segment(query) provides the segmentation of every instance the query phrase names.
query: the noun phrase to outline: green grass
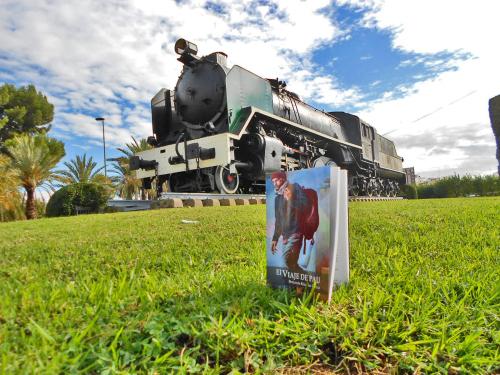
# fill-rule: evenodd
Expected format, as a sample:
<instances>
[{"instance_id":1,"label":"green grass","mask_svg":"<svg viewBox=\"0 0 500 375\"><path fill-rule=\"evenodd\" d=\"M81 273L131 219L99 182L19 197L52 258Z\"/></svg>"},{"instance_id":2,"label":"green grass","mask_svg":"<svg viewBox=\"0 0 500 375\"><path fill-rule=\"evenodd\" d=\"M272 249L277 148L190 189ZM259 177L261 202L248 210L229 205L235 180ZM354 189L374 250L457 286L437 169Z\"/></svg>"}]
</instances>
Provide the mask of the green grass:
<instances>
[{"instance_id":1,"label":"green grass","mask_svg":"<svg viewBox=\"0 0 500 375\"><path fill-rule=\"evenodd\" d=\"M350 203L351 283L336 290L330 305L315 301L310 294L299 298L292 293L267 288L265 284L265 206L245 206L196 209L178 209L84 216L0 224L0 373L97 373L244 372L264 372L316 363L341 372L352 370L413 373L499 373L500 249L500 198L471 198L414 201ZM200 220L196 225L181 224L181 219Z\"/></svg>"}]
</instances>

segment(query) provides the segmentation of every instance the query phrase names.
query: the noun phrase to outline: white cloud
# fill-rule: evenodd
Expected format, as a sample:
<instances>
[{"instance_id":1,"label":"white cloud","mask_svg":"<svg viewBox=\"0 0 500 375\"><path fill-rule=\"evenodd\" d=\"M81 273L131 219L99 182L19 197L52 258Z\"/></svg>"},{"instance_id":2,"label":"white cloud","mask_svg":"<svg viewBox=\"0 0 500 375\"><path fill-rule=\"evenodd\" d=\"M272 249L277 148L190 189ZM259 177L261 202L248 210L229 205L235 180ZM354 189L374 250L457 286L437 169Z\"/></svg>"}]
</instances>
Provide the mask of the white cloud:
<instances>
[{"instance_id":1,"label":"white cloud","mask_svg":"<svg viewBox=\"0 0 500 375\"><path fill-rule=\"evenodd\" d=\"M437 53L445 50L452 51L462 50L481 57L492 56L499 57L498 49L492 48L492 44L495 34L492 26L497 23L500 10L500 2L493 0L487 0L479 2L447 0L435 1L429 0L411 1L385 0L374 6L376 10L367 16L377 27L397 30L393 42L395 47L410 51L422 53Z\"/></svg>"},{"instance_id":2,"label":"white cloud","mask_svg":"<svg viewBox=\"0 0 500 375\"><path fill-rule=\"evenodd\" d=\"M229 54L230 62L244 66L262 76L292 76L294 71L307 69L309 52L319 44L331 41L337 37L338 31L328 16L317 12L330 4L329 0L308 1L307 6L300 0L280 1L273 5L263 5L258 2L245 0L238 3L226 0L220 2L223 13L217 14L207 9L207 1L196 0L181 2L171 0L103 2L95 0L72 2L41 0L34 3L28 0L4 0L2 8L9 11L0 12L0 54L3 68L12 71L19 83L35 83L56 105L55 134L78 135L98 140L101 136L92 117L105 115L110 146L117 146L129 140L131 135L141 137L151 134L149 99L162 87L173 88L182 67L173 52L173 44L178 37L184 37L198 43L201 55L222 49ZM341 93L333 81L323 80L313 71L306 71L310 86L321 80L321 90L333 95ZM120 108L120 97L129 100L133 109Z\"/></svg>"},{"instance_id":3,"label":"white cloud","mask_svg":"<svg viewBox=\"0 0 500 375\"><path fill-rule=\"evenodd\" d=\"M293 73L293 77L290 81L290 85L289 89L296 92L302 99L307 98L313 98L318 103L336 107L360 100L361 96L357 88L353 88L345 90L340 87L336 80L331 77L321 76L315 76L307 70L301 70Z\"/></svg>"},{"instance_id":4,"label":"white cloud","mask_svg":"<svg viewBox=\"0 0 500 375\"><path fill-rule=\"evenodd\" d=\"M217 5L223 10L219 15L207 9L208 0L194 0L179 2L171 0L128 0L109 2L93 0L66 2L59 0L3 0L0 15L0 63L3 69L14 74L18 83L34 83L56 105L55 134L66 139L79 135L87 138L90 144L99 143L102 136L99 126L94 120L94 116L106 116L107 141L113 148L131 140L129 136L143 137L151 134L149 99L162 87L173 88L181 69L173 50L173 44L179 36L198 43L200 56L220 49L229 54L229 63L240 65L262 76L286 78L291 89L303 97L335 109L346 104L365 104L367 108L361 115L383 133L398 128L391 136L403 144L398 150L417 171L462 170L466 168L472 172L495 169L495 158L488 150L494 140L488 129L487 99L499 93L500 82L497 72L500 61L500 51L496 46L494 31L500 3L495 1L477 3L466 1L368 1L337 0L335 4L350 4L368 10L364 24L394 32L393 47L406 51L426 54L446 51L468 53L474 58L468 60L454 59L446 63L457 69L401 89L398 93L388 92L380 99L371 103L364 103L361 90L356 87L342 88L337 79L325 75L311 62L311 53L322 45L349 38L348 31L339 29L331 17L336 7L328 0L307 1L295 0L279 0L270 5L250 0L235 1L221 0ZM462 144L455 144L442 153L427 154L437 143L429 139L430 147L413 148L406 140L435 131L442 137L452 136L454 130L467 128L468 124L475 124L476 145L484 145L484 156L475 166L469 163L471 152L482 152ZM120 104L121 98L128 100L131 106L125 108ZM471 92L475 92L454 104L449 103ZM416 122L417 118L435 111L433 115ZM11 80L5 73L0 73L0 79Z\"/></svg>"},{"instance_id":5,"label":"white cloud","mask_svg":"<svg viewBox=\"0 0 500 375\"><path fill-rule=\"evenodd\" d=\"M415 149L408 146L400 148L400 154L405 155L406 165L414 165L418 171L424 174L441 173L453 171L478 173L493 172L496 168L496 160L491 148L494 142L488 115L488 99L498 94L500 90L500 79L498 73L500 62L500 51L494 29L500 9L500 3L496 1L473 2L469 1L405 1L389 0L376 3L365 18L366 24L394 31L393 46L404 51L428 54L446 51L471 54L468 60L458 59L447 62L456 68L410 87L405 96L394 98L393 93L387 93L386 97L372 103L361 115L380 129L382 133L396 129L390 136L400 139L409 139L424 133L430 135L434 132L453 139L457 130L466 128L471 124L477 124L470 131L471 135L479 131L482 137L475 142L480 148L466 148L456 146L446 153L426 155L430 148ZM427 141L431 147L435 142L431 136ZM413 121L427 114L431 114L418 122ZM470 163L471 158L477 161L475 165ZM465 131L462 136L468 137Z\"/></svg>"},{"instance_id":6,"label":"white cloud","mask_svg":"<svg viewBox=\"0 0 500 375\"><path fill-rule=\"evenodd\" d=\"M458 70L444 73L436 78L418 83L412 87L412 92L403 97L382 99L373 103L360 115L367 120L376 125L380 133L391 132L389 136L398 139L409 139L424 133L429 134L427 151L436 143L436 139L431 134L439 134L450 139L455 139L460 129L470 129L470 137L479 131L481 135L480 144L493 145L494 139L490 126L488 114L488 99L496 93L491 81L478 77L477 73L481 71L481 61L477 59L461 63ZM454 170L467 173L494 172L496 164L494 152L490 152L489 148L485 148L483 154L483 161L474 168L465 169L461 167L467 157L466 151L455 148L448 153L425 158L425 153L411 148L411 142L406 142L404 147L400 147L399 153L405 156L406 165L414 165L419 172L430 172L444 170ZM467 132L459 132L466 141L468 136ZM470 124L475 124L473 128Z\"/></svg>"}]
</instances>

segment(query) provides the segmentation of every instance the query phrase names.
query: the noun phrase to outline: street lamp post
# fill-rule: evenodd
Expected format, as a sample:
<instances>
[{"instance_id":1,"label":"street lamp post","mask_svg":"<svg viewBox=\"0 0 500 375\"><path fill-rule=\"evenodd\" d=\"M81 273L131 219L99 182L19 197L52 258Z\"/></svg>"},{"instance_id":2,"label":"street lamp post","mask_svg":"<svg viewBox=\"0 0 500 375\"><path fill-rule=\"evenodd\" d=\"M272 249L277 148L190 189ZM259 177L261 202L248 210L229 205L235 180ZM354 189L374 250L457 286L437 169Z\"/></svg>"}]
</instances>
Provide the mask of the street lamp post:
<instances>
[{"instance_id":1,"label":"street lamp post","mask_svg":"<svg viewBox=\"0 0 500 375\"><path fill-rule=\"evenodd\" d=\"M107 171L106 154L106 150L105 137L105 133L104 122L105 118L101 117L96 117L95 119L96 121L100 121L102 124L103 143L104 162L104 166L105 176L107 179Z\"/></svg>"}]
</instances>

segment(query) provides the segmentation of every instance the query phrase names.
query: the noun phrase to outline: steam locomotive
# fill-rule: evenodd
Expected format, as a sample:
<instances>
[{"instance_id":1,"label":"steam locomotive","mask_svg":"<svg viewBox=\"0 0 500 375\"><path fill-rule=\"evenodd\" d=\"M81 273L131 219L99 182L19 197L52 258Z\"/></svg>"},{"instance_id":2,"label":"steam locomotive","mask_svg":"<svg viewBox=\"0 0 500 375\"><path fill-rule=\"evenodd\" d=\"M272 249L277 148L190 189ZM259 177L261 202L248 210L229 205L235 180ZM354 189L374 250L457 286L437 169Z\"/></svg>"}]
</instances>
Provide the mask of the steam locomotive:
<instances>
[{"instance_id":1,"label":"steam locomotive","mask_svg":"<svg viewBox=\"0 0 500 375\"><path fill-rule=\"evenodd\" d=\"M151 100L153 136L147 138L152 149L140 152L130 159L130 167L142 181L143 188L150 189L153 182L160 194L165 183L172 192L184 192L259 193L265 191L265 174L279 170L293 170L334 164L348 170L350 195L396 196L405 176L402 167L402 158L398 156L393 142L377 133L376 129L353 114L342 112L324 112L305 103L294 92L287 90L285 82L277 79L265 79L239 66L227 67L227 54L217 51L202 57L197 56L197 45L180 38L174 45L183 69L174 90L161 89Z\"/></svg>"}]
</instances>

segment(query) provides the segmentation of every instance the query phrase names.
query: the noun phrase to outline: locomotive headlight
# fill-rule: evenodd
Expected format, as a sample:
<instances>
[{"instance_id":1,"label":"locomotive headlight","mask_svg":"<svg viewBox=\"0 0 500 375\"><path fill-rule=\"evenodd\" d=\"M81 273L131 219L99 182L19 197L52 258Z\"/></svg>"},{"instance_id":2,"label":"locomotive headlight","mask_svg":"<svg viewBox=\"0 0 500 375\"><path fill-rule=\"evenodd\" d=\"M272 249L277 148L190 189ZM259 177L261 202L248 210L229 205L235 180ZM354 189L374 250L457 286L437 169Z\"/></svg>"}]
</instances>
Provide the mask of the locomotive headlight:
<instances>
[{"instance_id":1,"label":"locomotive headlight","mask_svg":"<svg viewBox=\"0 0 500 375\"><path fill-rule=\"evenodd\" d=\"M196 55L198 51L198 49L197 45L193 43L181 38L176 41L174 49L177 54L181 55L185 53L190 53L188 54Z\"/></svg>"}]
</instances>

